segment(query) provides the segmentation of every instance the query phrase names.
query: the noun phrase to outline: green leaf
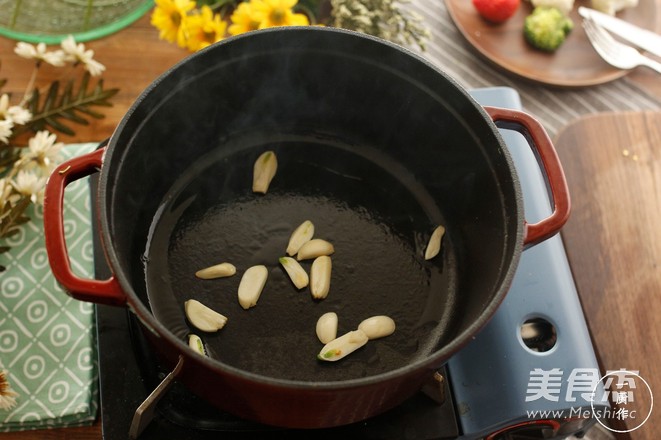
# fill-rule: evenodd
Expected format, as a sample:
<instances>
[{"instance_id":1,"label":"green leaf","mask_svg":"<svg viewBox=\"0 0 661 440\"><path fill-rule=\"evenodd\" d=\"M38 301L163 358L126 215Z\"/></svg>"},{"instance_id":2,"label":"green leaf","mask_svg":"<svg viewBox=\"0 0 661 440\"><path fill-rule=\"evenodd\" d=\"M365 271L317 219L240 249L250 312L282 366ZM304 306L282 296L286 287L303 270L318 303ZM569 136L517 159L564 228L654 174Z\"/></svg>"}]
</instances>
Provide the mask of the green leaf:
<instances>
[{"instance_id":1,"label":"green leaf","mask_svg":"<svg viewBox=\"0 0 661 440\"><path fill-rule=\"evenodd\" d=\"M28 109L33 115L34 116L38 111L38 107L40 99L40 94L39 89L35 88L32 93L30 97L30 99L28 103Z\"/></svg>"},{"instance_id":2,"label":"green leaf","mask_svg":"<svg viewBox=\"0 0 661 440\"><path fill-rule=\"evenodd\" d=\"M50 110L55 103L58 94L59 88L59 81L53 81L50 86L47 94L43 104L42 111L46 111Z\"/></svg>"},{"instance_id":3,"label":"green leaf","mask_svg":"<svg viewBox=\"0 0 661 440\"><path fill-rule=\"evenodd\" d=\"M86 114L91 117L98 119L100 119L104 117L104 115L100 113L96 112L92 110L87 106L82 106L78 108L79 111Z\"/></svg>"},{"instance_id":4,"label":"green leaf","mask_svg":"<svg viewBox=\"0 0 661 440\"><path fill-rule=\"evenodd\" d=\"M73 92L74 82L73 78L67 82L67 83L63 92L62 93L59 104L60 107L64 107L67 106L72 98Z\"/></svg>"},{"instance_id":5,"label":"green leaf","mask_svg":"<svg viewBox=\"0 0 661 440\"><path fill-rule=\"evenodd\" d=\"M7 167L12 166L20 157L20 150L17 148L0 148L0 173Z\"/></svg>"},{"instance_id":6,"label":"green leaf","mask_svg":"<svg viewBox=\"0 0 661 440\"><path fill-rule=\"evenodd\" d=\"M72 129L58 121L56 117L49 117L42 120L49 126L53 129L62 133L69 135L75 135L75 133Z\"/></svg>"},{"instance_id":7,"label":"green leaf","mask_svg":"<svg viewBox=\"0 0 661 440\"><path fill-rule=\"evenodd\" d=\"M87 125L90 123L83 117L78 115L71 109L61 112L61 115L65 118L72 121L73 122L83 125Z\"/></svg>"},{"instance_id":8,"label":"green leaf","mask_svg":"<svg viewBox=\"0 0 661 440\"><path fill-rule=\"evenodd\" d=\"M23 197L12 207L8 215L4 216L0 224L0 238L7 238L14 235L18 233L18 229L14 229L17 220L23 217L25 211L32 201L27 197Z\"/></svg>"},{"instance_id":9,"label":"green leaf","mask_svg":"<svg viewBox=\"0 0 661 440\"><path fill-rule=\"evenodd\" d=\"M89 72L85 72L81 80L81 83L79 87L79 92L77 98L80 99L84 98L86 93L91 76Z\"/></svg>"},{"instance_id":10,"label":"green leaf","mask_svg":"<svg viewBox=\"0 0 661 440\"><path fill-rule=\"evenodd\" d=\"M0 234L0 238L7 239L5 238L10 238L19 233L19 229L18 228L14 228L7 231L7 232L1 235Z\"/></svg>"},{"instance_id":11,"label":"green leaf","mask_svg":"<svg viewBox=\"0 0 661 440\"><path fill-rule=\"evenodd\" d=\"M14 225L19 225L27 223L30 221L30 217L24 216L20 216L22 217L18 217L14 222Z\"/></svg>"},{"instance_id":12,"label":"green leaf","mask_svg":"<svg viewBox=\"0 0 661 440\"><path fill-rule=\"evenodd\" d=\"M104 107L113 106L108 100L118 93L118 88L106 89L103 80L99 79L94 85L90 86L91 78L90 72L85 72L78 82L78 87L76 91L76 80L68 80L62 91L59 81L52 82L45 97L42 97L38 89L34 90L27 106L34 117L28 125L19 127L14 131L16 135L28 130L37 131L45 129L49 129L70 135L74 135L75 131L63 121L68 121L82 125L89 125L89 118L102 119L104 115L92 109L92 107Z\"/></svg>"}]
</instances>

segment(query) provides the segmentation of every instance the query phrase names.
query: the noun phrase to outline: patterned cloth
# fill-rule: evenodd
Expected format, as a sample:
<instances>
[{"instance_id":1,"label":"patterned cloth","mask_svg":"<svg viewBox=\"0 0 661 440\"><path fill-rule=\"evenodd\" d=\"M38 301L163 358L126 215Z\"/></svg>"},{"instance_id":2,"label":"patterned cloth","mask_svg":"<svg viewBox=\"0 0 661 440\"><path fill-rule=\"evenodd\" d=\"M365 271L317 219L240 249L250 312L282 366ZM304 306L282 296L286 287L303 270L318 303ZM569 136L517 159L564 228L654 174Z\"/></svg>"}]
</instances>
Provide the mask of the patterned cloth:
<instances>
[{"instance_id":1,"label":"patterned cloth","mask_svg":"<svg viewBox=\"0 0 661 440\"><path fill-rule=\"evenodd\" d=\"M536 117L545 128L552 138L568 123L586 114L614 111L661 110L661 102L652 98L625 77L602 85L575 89L561 89L557 87L541 85L515 76L485 60L466 40L454 24L447 10L444 0L412 0L408 7L422 16L432 35L426 53L413 49L452 77L467 89L497 86L511 87L520 94L524 111Z\"/></svg>"},{"instance_id":2,"label":"patterned cloth","mask_svg":"<svg viewBox=\"0 0 661 440\"><path fill-rule=\"evenodd\" d=\"M0 273L0 369L7 371L8 380L13 390L19 394L16 406L9 410L0 410L0 432L90 424L95 419L98 406L97 366L93 304L76 301L65 294L52 276L43 238L43 213L41 207L31 206L26 214L33 220L20 227L20 232L8 242L12 250L0 256L8 271ZM91 278L94 274L89 185L86 178L67 186L65 198L65 234L74 273L82 277ZM65 159L93 150L99 144L75 144L66 146L62 151Z\"/></svg>"}]
</instances>

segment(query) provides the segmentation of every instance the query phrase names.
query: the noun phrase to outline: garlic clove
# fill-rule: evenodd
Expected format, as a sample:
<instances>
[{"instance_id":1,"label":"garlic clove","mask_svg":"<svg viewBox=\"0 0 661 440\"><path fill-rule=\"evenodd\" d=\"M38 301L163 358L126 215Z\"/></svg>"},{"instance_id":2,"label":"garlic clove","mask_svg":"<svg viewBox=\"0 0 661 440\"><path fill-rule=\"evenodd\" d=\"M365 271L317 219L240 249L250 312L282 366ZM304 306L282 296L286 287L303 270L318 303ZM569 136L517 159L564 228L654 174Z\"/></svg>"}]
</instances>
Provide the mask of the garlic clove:
<instances>
[{"instance_id":1,"label":"garlic clove","mask_svg":"<svg viewBox=\"0 0 661 440\"><path fill-rule=\"evenodd\" d=\"M326 298L329 292L331 280L332 262L330 256L321 256L316 258L312 264L310 272L310 288L313 299L322 299Z\"/></svg>"},{"instance_id":2,"label":"garlic clove","mask_svg":"<svg viewBox=\"0 0 661 440\"><path fill-rule=\"evenodd\" d=\"M262 153L255 162L253 172L253 183L252 188L253 192L265 194L266 193L275 174L277 169L277 160L274 151L267 151Z\"/></svg>"},{"instance_id":3,"label":"garlic clove","mask_svg":"<svg viewBox=\"0 0 661 440\"><path fill-rule=\"evenodd\" d=\"M227 317L217 312L198 301L193 299L185 301L184 306L186 316L190 323L198 329L205 332L215 332L224 327L227 322Z\"/></svg>"},{"instance_id":4,"label":"garlic clove","mask_svg":"<svg viewBox=\"0 0 661 440\"><path fill-rule=\"evenodd\" d=\"M198 278L205 279L212 279L233 276L236 272L236 267L230 263L225 262L220 264L215 265L199 270L195 274Z\"/></svg>"},{"instance_id":5,"label":"garlic clove","mask_svg":"<svg viewBox=\"0 0 661 440\"><path fill-rule=\"evenodd\" d=\"M205 347L203 342L201 338L198 336L194 334L190 334L188 337L188 344L190 348L191 348L196 352L204 356L206 356L207 355Z\"/></svg>"},{"instance_id":6,"label":"garlic clove","mask_svg":"<svg viewBox=\"0 0 661 440\"><path fill-rule=\"evenodd\" d=\"M334 246L329 242L325 240L321 239L311 239L302 245L298 251L296 258L300 261L303 260L316 258L320 256L326 256L330 255L334 253Z\"/></svg>"},{"instance_id":7,"label":"garlic clove","mask_svg":"<svg viewBox=\"0 0 661 440\"><path fill-rule=\"evenodd\" d=\"M300 264L294 258L290 257L282 257L278 260L289 276L291 280L298 290L308 286L309 282L309 277L307 273Z\"/></svg>"},{"instance_id":8,"label":"garlic clove","mask_svg":"<svg viewBox=\"0 0 661 440\"><path fill-rule=\"evenodd\" d=\"M326 344L333 340L337 338L338 319L338 315L334 312L328 312L322 315L321 315L317 322L316 327L316 334L321 343Z\"/></svg>"},{"instance_id":9,"label":"garlic clove","mask_svg":"<svg viewBox=\"0 0 661 440\"><path fill-rule=\"evenodd\" d=\"M292 256L296 255L299 251L302 245L311 240L314 234L314 224L310 220L306 220L300 225L296 228L290 237L286 251L287 255Z\"/></svg>"},{"instance_id":10,"label":"garlic clove","mask_svg":"<svg viewBox=\"0 0 661 440\"><path fill-rule=\"evenodd\" d=\"M335 361L339 360L363 346L368 342L368 336L361 330L353 330L327 343L321 350L317 356L318 359L325 361Z\"/></svg>"},{"instance_id":11,"label":"garlic clove","mask_svg":"<svg viewBox=\"0 0 661 440\"><path fill-rule=\"evenodd\" d=\"M436 227L431 236L427 247L425 251L425 260L429 260L435 257L440 252L441 246L441 241L445 232L445 228L440 225Z\"/></svg>"},{"instance_id":12,"label":"garlic clove","mask_svg":"<svg viewBox=\"0 0 661 440\"><path fill-rule=\"evenodd\" d=\"M378 315L365 319L359 324L358 329L362 330L367 336L371 340L380 338L391 335L395 330L396 326L393 319L384 315Z\"/></svg>"},{"instance_id":13,"label":"garlic clove","mask_svg":"<svg viewBox=\"0 0 661 440\"><path fill-rule=\"evenodd\" d=\"M263 265L257 265L251 267L244 272L238 288L238 300L241 306L245 309L255 306L262 292L268 276L268 269Z\"/></svg>"}]
</instances>

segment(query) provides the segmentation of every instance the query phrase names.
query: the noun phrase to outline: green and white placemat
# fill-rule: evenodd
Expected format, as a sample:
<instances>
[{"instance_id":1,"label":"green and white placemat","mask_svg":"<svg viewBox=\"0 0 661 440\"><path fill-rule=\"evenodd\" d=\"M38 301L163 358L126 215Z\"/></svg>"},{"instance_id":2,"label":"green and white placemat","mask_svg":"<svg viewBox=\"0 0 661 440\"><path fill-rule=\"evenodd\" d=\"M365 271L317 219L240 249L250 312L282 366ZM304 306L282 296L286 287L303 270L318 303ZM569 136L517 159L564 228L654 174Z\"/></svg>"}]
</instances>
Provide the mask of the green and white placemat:
<instances>
[{"instance_id":1,"label":"green and white placemat","mask_svg":"<svg viewBox=\"0 0 661 440\"><path fill-rule=\"evenodd\" d=\"M51 272L44 244L42 207L31 206L26 214L33 220L20 226L20 233L11 238L8 244L13 248L0 256L0 263L8 268L0 274L0 370L5 370L11 387L18 395L15 406L7 410L0 409L0 432L84 425L92 423L96 417L98 405L98 375L93 305L75 300L66 295L56 282ZM65 234L72 266L75 273L83 277L93 277L94 273L89 184L87 178L68 185L65 196ZM91 151L99 144L74 144L65 146L61 151L64 159Z\"/></svg>"}]
</instances>

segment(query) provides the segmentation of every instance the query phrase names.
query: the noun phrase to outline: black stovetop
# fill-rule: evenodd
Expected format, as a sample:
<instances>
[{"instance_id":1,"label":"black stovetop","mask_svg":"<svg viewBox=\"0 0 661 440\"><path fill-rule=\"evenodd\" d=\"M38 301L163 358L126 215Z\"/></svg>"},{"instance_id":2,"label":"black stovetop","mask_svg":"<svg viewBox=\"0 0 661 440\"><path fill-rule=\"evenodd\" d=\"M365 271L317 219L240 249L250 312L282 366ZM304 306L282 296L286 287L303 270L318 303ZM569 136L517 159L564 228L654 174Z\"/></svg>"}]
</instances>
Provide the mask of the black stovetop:
<instances>
[{"instance_id":1,"label":"black stovetop","mask_svg":"<svg viewBox=\"0 0 661 440\"><path fill-rule=\"evenodd\" d=\"M446 382L446 401L440 405L422 393L413 397L400 406L381 415L365 421L343 427L315 430L291 430L268 427L221 412L189 392L181 385L175 384L159 403L155 418L139 438L143 440L187 440L263 438L268 439L313 437L320 439L349 435L353 438L372 439L441 439L457 437L458 431L454 408ZM125 309L99 305L97 311L98 347L103 440L126 440L133 415L138 407L169 371L161 369L157 359L153 358L140 332L136 318Z\"/></svg>"}]
</instances>

